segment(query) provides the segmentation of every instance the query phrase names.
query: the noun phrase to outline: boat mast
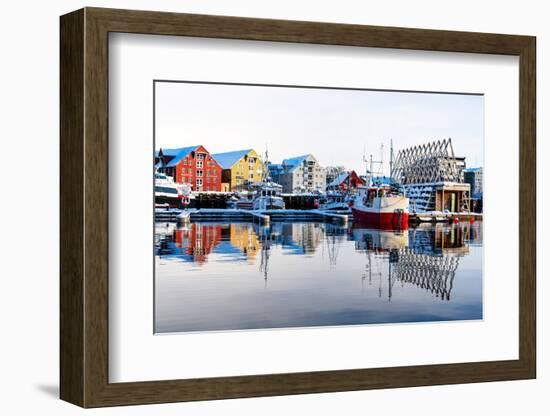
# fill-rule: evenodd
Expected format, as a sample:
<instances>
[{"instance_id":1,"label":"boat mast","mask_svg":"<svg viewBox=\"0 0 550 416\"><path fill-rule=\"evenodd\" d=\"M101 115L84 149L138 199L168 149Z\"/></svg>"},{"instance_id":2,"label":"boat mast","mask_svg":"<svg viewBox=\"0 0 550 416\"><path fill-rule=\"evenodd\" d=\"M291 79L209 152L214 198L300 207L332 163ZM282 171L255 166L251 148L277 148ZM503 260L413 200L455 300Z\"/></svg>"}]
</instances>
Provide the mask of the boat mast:
<instances>
[{"instance_id":1,"label":"boat mast","mask_svg":"<svg viewBox=\"0 0 550 416\"><path fill-rule=\"evenodd\" d=\"M269 181L269 169L268 152L268 148L266 144L266 146L264 160L263 164L262 175L262 183L265 183Z\"/></svg>"},{"instance_id":2,"label":"boat mast","mask_svg":"<svg viewBox=\"0 0 550 416\"><path fill-rule=\"evenodd\" d=\"M374 175L374 164L380 165L379 166L379 168L376 173L379 175L383 175L383 155L384 145L382 142L381 147L381 151L380 160L377 161L373 160L373 156L374 155L370 154L369 160L366 159L365 155L363 155L363 161L367 164L368 161L369 163L369 168L366 169L367 185L367 186L371 186L372 184L372 179Z\"/></svg>"}]
</instances>

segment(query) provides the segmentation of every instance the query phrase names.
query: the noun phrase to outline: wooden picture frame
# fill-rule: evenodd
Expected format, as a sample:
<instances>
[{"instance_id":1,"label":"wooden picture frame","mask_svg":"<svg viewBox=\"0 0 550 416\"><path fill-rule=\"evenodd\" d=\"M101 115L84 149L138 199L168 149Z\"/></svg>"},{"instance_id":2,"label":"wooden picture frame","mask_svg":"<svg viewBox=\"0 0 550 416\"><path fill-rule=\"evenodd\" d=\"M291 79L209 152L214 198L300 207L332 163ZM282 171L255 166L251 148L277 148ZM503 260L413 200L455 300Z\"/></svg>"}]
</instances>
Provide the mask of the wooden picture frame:
<instances>
[{"instance_id":1,"label":"wooden picture frame","mask_svg":"<svg viewBox=\"0 0 550 416\"><path fill-rule=\"evenodd\" d=\"M61 113L60 196L60 399L84 407L91 407L281 395L525 379L536 378L536 176L535 109L536 41L534 37L522 36L292 21L92 8L86 8L62 16L60 20ZM519 242L519 359L515 360L330 371L123 383L108 383L108 174L108 35L113 32L321 44L509 55L518 56L520 69L519 92L520 141L519 146L520 173Z\"/></svg>"}]
</instances>

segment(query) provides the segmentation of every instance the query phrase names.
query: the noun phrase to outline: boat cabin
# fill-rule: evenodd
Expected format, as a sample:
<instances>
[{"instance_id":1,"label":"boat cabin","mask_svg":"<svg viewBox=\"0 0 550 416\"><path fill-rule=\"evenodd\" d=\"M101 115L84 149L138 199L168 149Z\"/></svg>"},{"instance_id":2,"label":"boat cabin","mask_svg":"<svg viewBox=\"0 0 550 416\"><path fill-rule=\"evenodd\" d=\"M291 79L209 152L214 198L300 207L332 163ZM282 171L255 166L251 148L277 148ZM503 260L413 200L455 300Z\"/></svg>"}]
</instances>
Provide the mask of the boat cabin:
<instances>
[{"instance_id":1,"label":"boat cabin","mask_svg":"<svg viewBox=\"0 0 550 416\"><path fill-rule=\"evenodd\" d=\"M279 195L279 191L277 189L265 188L260 190L260 196L274 197Z\"/></svg>"},{"instance_id":2,"label":"boat cabin","mask_svg":"<svg viewBox=\"0 0 550 416\"><path fill-rule=\"evenodd\" d=\"M386 197L395 197L399 196L396 190L389 186L385 186L375 187L372 186L367 188L361 188L359 193L360 201L367 207L373 207L376 198L380 199Z\"/></svg>"}]
</instances>

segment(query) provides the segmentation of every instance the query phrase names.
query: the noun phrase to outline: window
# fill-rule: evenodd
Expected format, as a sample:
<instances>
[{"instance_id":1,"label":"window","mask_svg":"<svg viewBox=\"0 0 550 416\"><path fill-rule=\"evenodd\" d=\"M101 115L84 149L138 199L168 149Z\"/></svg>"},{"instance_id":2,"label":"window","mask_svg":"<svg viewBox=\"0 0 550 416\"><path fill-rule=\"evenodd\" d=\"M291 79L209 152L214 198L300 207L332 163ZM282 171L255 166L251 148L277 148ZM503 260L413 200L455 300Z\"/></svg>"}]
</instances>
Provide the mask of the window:
<instances>
[{"instance_id":1,"label":"window","mask_svg":"<svg viewBox=\"0 0 550 416\"><path fill-rule=\"evenodd\" d=\"M196 183L197 187L200 186L204 185L203 184L203 180L199 178L200 179L196 179Z\"/></svg>"},{"instance_id":2,"label":"window","mask_svg":"<svg viewBox=\"0 0 550 416\"><path fill-rule=\"evenodd\" d=\"M202 160L198 160L196 163L196 167L199 168L203 168L203 162Z\"/></svg>"},{"instance_id":3,"label":"window","mask_svg":"<svg viewBox=\"0 0 550 416\"><path fill-rule=\"evenodd\" d=\"M197 153L196 157L197 155L197 160L202 160L200 161L204 160L206 155L203 153Z\"/></svg>"},{"instance_id":4,"label":"window","mask_svg":"<svg viewBox=\"0 0 550 416\"><path fill-rule=\"evenodd\" d=\"M196 176L201 177L203 176L203 171L201 170L197 170L196 172Z\"/></svg>"}]
</instances>

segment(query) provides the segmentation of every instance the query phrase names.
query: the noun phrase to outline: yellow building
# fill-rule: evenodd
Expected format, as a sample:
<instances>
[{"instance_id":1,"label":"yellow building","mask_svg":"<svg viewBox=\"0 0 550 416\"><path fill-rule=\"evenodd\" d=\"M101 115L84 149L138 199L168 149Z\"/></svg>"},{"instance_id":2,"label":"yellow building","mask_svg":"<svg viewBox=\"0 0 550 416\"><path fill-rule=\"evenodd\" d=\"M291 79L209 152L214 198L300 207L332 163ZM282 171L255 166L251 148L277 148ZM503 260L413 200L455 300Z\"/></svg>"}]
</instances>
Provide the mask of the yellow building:
<instances>
[{"instance_id":1,"label":"yellow building","mask_svg":"<svg viewBox=\"0 0 550 416\"><path fill-rule=\"evenodd\" d=\"M222 183L229 184L229 190L234 191L239 191L247 189L250 184L257 182L261 182L262 178L262 171L263 167L261 158L252 148L243 150L214 154L211 156L222 166Z\"/></svg>"}]
</instances>

